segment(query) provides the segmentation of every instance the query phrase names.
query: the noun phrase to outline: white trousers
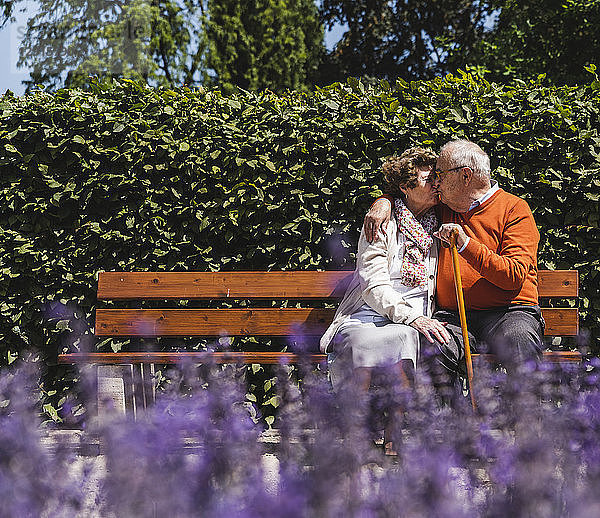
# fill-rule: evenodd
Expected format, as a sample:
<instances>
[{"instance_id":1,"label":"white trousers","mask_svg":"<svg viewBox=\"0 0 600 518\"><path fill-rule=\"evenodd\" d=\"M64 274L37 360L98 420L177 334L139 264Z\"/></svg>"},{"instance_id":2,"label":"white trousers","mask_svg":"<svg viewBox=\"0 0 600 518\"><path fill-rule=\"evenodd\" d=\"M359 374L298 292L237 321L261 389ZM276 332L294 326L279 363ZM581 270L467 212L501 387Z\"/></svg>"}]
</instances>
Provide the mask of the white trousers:
<instances>
[{"instance_id":1,"label":"white trousers","mask_svg":"<svg viewBox=\"0 0 600 518\"><path fill-rule=\"evenodd\" d=\"M334 338L332 351L328 356L328 367L332 383L335 389L341 381L351 374L351 369L359 367L383 367L392 365L402 360L411 360L416 368L419 350L419 334L417 330L407 325L393 323L386 319L372 322L354 323L342 326Z\"/></svg>"}]
</instances>

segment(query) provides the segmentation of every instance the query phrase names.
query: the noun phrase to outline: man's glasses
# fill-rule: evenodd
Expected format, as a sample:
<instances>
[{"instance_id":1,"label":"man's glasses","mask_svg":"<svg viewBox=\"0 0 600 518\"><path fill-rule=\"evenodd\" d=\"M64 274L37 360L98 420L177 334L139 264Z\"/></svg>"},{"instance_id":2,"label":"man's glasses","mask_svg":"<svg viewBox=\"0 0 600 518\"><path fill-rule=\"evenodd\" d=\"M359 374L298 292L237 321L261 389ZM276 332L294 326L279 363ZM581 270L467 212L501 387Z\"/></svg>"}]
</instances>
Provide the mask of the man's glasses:
<instances>
[{"instance_id":1,"label":"man's glasses","mask_svg":"<svg viewBox=\"0 0 600 518\"><path fill-rule=\"evenodd\" d=\"M437 180L439 179L441 180L444 176L450 172L468 167L469 166L459 166L443 171L439 169L434 169L430 175L428 181L430 178L432 182Z\"/></svg>"}]
</instances>

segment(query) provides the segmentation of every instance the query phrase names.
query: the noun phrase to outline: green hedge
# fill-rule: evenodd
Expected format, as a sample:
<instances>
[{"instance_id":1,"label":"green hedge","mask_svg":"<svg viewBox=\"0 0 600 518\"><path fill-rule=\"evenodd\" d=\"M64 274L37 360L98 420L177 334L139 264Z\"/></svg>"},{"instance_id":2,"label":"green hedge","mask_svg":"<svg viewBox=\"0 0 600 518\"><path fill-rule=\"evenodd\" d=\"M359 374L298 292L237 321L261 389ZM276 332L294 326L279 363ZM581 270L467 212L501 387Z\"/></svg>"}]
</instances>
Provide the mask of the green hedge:
<instances>
[{"instance_id":1,"label":"green hedge","mask_svg":"<svg viewBox=\"0 0 600 518\"><path fill-rule=\"evenodd\" d=\"M62 90L52 94L40 92L19 99L7 93L0 101L0 361L7 365L28 349L51 364L58 351L94 342L89 332L95 300L95 281L98 270L234 270L351 268L360 222L381 184L379 167L385 157L415 144L437 148L451 138L466 137L479 143L491 156L494 174L503 187L529 201L541 231L540 266L551 268L577 268L582 276L582 325L591 331L593 351L598 351L600 299L599 284L600 84L596 77L582 87L554 87L536 83L499 85L466 75L429 81L365 87L355 79L308 94L239 93L225 98L218 91L150 89L128 81L109 84L93 83L89 90ZM50 379L63 378L66 371L50 366ZM44 390L54 390L46 381Z\"/></svg>"}]
</instances>

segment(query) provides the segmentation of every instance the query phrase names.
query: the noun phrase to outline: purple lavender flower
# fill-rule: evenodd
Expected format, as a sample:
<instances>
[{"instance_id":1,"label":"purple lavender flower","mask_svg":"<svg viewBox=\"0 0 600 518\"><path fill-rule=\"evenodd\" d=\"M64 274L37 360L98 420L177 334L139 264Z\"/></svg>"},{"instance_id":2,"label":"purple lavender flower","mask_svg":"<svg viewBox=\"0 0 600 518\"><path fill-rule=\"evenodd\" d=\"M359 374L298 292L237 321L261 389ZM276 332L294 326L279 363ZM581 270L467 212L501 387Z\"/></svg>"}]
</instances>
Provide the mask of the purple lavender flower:
<instances>
[{"instance_id":1,"label":"purple lavender flower","mask_svg":"<svg viewBox=\"0 0 600 518\"><path fill-rule=\"evenodd\" d=\"M100 516L235 516L244 517L319 516L502 517L506 516L577 517L595 516L600 506L600 393L596 381L598 363L593 361L576 369L524 364L509 374L481 363L476 366L474 387L479 410L475 413L459 388L450 404L441 404L432 381L436 373L419 371L414 391L399 390L394 380L380 373L378 386L366 398L351 384L334 394L324 373L308 363L295 373L287 366L276 367L275 385L279 402L274 430L264 434L264 424L254 422L247 409L245 371L238 366L184 365L164 374L164 388L155 405L133 419L89 420L83 436L89 444L97 444L99 456L82 457L82 452L43 427L38 417L37 373L26 368L0 372L0 495L3 501L0 516L81 516L94 512ZM406 411L398 419L394 441L398 457L386 457L377 442L380 416L399 405ZM64 416L79 407L69 399L63 403Z\"/></svg>"}]
</instances>

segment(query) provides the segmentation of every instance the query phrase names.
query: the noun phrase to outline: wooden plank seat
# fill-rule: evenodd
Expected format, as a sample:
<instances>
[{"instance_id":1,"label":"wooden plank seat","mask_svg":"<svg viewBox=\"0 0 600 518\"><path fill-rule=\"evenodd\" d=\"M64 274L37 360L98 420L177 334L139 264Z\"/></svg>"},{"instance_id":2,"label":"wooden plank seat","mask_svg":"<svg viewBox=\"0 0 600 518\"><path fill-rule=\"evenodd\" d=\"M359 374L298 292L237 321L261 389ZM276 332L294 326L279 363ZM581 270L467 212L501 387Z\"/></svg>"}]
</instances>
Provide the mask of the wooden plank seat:
<instances>
[{"instance_id":1,"label":"wooden plank seat","mask_svg":"<svg viewBox=\"0 0 600 518\"><path fill-rule=\"evenodd\" d=\"M151 363L169 365L191 363L207 363L222 364L231 363L275 365L280 364L295 364L302 360L308 361L312 363L326 363L327 358L325 354L318 353L303 355L287 352L212 352L181 351L177 352L130 352L108 353L73 353L61 355L61 363L82 364L93 363L110 365L133 364L147 364ZM582 357L580 352L567 350L548 350L543 352L544 360L553 363L577 363L581 362ZM490 362L495 360L494 356L489 354L472 354L473 359L483 359Z\"/></svg>"},{"instance_id":2,"label":"wooden plank seat","mask_svg":"<svg viewBox=\"0 0 600 518\"><path fill-rule=\"evenodd\" d=\"M300 356L292 352L264 351L152 351L107 353L101 352L84 352L59 354L58 363L131 364L170 364L184 361L224 363L259 363L263 364L296 363L302 358L314 363L325 363L326 356L318 353L318 339L331 321L336 309L319 307L297 308L253 308L129 309L111 308L97 308L95 331L96 336L133 337L214 337L225 336L288 337L291 343L296 338L313 344L313 352ZM352 274L347 271L289 271L285 272L100 272L98 282L98 301L191 300L231 302L243 300L273 301L290 300L308 303L312 301L338 301L343 294ZM538 275L540 301L578 298L578 272L570 270L539 270ZM550 336L576 336L579 332L578 307L542 307L542 311L546 324L545 335ZM545 351L544 358L551 362L580 362L582 357L578 351Z\"/></svg>"}]
</instances>

